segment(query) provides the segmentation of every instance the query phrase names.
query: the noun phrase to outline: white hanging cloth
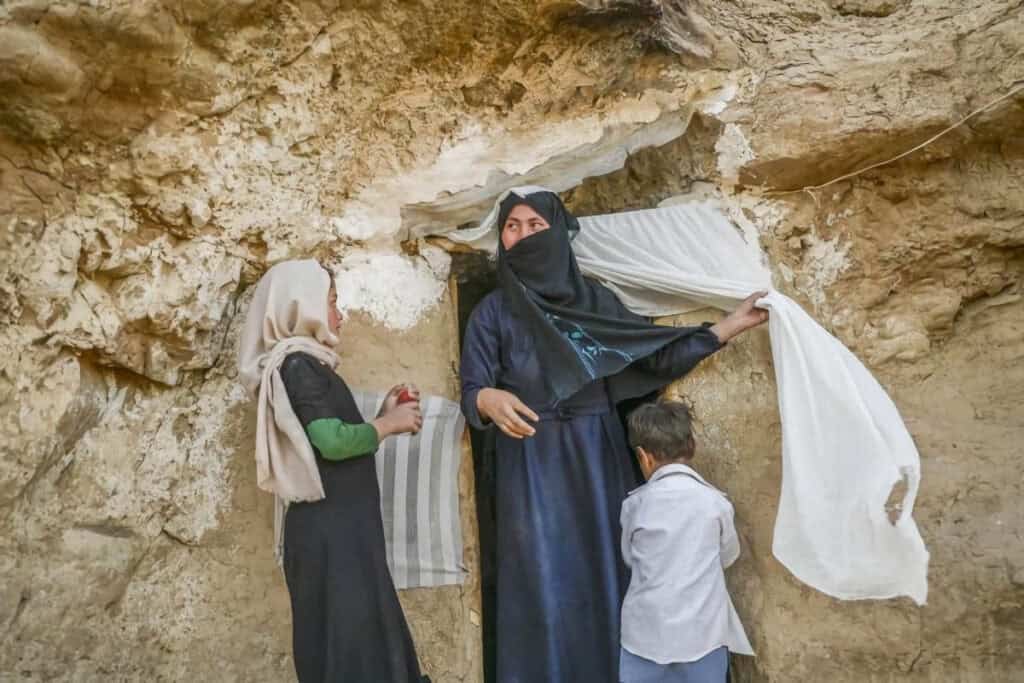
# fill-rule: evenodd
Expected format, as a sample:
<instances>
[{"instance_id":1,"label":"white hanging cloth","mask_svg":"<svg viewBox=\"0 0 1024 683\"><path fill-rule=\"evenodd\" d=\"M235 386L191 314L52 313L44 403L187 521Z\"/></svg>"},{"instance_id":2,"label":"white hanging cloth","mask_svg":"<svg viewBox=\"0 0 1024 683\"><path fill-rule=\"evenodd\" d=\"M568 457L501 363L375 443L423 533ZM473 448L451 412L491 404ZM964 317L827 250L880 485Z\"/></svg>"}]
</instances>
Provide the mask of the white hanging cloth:
<instances>
[{"instance_id":1,"label":"white hanging cloth","mask_svg":"<svg viewBox=\"0 0 1024 683\"><path fill-rule=\"evenodd\" d=\"M768 326L774 363L783 439L782 488L774 532L773 553L795 577L822 592L840 599L884 599L907 595L920 605L926 603L928 553L911 514L921 478L918 452L892 400L859 360L788 297L772 289L770 273L762 263L758 247L745 241L738 229L710 202L696 202L662 208L579 218L582 229L572 245L582 272L612 289L628 309L649 317L671 315L706 306L730 311L753 291L770 290L757 306L770 310ZM478 228L446 233L445 238L493 251L497 242L497 205L509 192L496 201L495 208ZM895 484L906 484L898 518L891 523L885 507ZM509 190L521 196L544 188L526 187Z\"/></svg>"}]
</instances>

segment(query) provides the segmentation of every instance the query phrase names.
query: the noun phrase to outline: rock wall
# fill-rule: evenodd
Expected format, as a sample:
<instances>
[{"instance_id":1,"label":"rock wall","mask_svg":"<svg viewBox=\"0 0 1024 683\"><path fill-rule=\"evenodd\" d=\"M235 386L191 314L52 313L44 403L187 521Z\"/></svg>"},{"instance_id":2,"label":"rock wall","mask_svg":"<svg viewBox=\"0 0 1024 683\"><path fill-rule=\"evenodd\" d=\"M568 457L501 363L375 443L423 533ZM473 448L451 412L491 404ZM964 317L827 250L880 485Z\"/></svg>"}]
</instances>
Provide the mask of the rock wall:
<instances>
[{"instance_id":1,"label":"rock wall","mask_svg":"<svg viewBox=\"0 0 1024 683\"><path fill-rule=\"evenodd\" d=\"M457 335L445 255L418 238L474 220L504 186L531 181L559 189L579 214L650 206L679 194L714 195L756 228L780 288L796 298L867 363L898 404L922 453L923 481L916 517L932 555L929 602L835 602L794 581L770 555L770 541L780 477L779 427L766 337L743 338L674 388L697 407L706 469L735 500L746 554L729 580L760 657L737 662L742 681L1013 681L1024 671L1024 551L1017 456L1024 434L1024 299L1024 93L1010 98L907 158L818 190L799 191L901 153L1024 82L1024 5L1014 0L965 0L956 7L932 0L538 0L428 1L100 0L88 3L17 0L0 6L0 527L0 677L15 680L287 680L291 675L288 599L270 556L270 500L253 483L251 410L234 380L237 334L251 286L271 263L313 255L335 265L350 320L345 332L346 377L367 387L411 377L429 390L454 396ZM403 593L423 663L439 682L481 680L475 544L466 544L472 579L462 588ZM461 488L467 542L473 537L471 476L465 458Z\"/></svg>"}]
</instances>

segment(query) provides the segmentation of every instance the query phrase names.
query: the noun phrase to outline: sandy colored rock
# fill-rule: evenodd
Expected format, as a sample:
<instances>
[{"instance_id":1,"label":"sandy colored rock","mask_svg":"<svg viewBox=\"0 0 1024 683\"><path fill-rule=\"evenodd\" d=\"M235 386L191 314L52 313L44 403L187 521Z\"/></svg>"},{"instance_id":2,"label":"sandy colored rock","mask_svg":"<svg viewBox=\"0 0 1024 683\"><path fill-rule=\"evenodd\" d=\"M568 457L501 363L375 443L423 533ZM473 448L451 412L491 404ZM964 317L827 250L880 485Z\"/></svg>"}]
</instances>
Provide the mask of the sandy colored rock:
<instances>
[{"instance_id":1,"label":"sandy colored rock","mask_svg":"<svg viewBox=\"0 0 1024 683\"><path fill-rule=\"evenodd\" d=\"M777 283L856 353L890 391L921 451L924 478L915 515L931 554L930 601L836 602L795 581L771 556L771 535L780 481L780 436L768 342L760 332L738 341L671 390L695 404L706 471L734 500L745 552L729 582L760 657L737 662L738 681L1010 682L1024 672L1024 556L1019 445L1024 439L1024 143L1024 92L904 159L818 190L799 191L899 154L1024 83L1024 12L1015 0L746 0L569 0L230 2L226 0L62 2L19 0L0 6L0 592L0 678L7 680L290 680L288 595L270 554L271 500L254 487L251 407L235 381L235 344L252 285L271 264L292 257L317 257L349 276L343 371L353 384L376 389L410 378L429 391L456 397L457 320L445 260L417 238L474 221L505 186L527 182L552 185L581 214L649 207L674 196L713 196L760 241ZM460 484L469 579L463 587L402 592L421 660L436 681L482 681L479 581L470 457L465 453Z\"/></svg>"}]
</instances>

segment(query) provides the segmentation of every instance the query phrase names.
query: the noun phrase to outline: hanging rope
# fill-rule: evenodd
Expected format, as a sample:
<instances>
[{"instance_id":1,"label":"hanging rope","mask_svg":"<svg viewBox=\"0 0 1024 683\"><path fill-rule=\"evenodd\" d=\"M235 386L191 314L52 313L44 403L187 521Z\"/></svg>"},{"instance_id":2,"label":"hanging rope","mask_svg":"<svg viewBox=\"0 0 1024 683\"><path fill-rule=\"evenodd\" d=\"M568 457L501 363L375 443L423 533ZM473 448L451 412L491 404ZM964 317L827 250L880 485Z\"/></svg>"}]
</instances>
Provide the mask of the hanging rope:
<instances>
[{"instance_id":1,"label":"hanging rope","mask_svg":"<svg viewBox=\"0 0 1024 683\"><path fill-rule=\"evenodd\" d=\"M805 192L811 193L815 190L821 189L841 181L855 177L866 172L895 162L927 146L958 127L977 115L989 110L1024 90L1024 82L1018 81L1012 89L1000 97L973 111L958 121L919 144L894 157L870 165L849 173L840 176L819 185L814 185L792 190L770 190L765 194L772 195L784 195Z\"/></svg>"}]
</instances>

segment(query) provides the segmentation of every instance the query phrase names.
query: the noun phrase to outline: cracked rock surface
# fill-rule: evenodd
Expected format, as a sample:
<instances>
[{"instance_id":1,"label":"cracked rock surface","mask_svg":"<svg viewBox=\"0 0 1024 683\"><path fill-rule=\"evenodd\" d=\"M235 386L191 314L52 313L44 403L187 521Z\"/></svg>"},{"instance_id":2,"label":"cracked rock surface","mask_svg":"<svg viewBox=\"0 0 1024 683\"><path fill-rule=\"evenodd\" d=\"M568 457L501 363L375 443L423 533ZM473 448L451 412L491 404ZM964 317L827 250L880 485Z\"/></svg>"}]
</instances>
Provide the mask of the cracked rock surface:
<instances>
[{"instance_id":1,"label":"cracked rock surface","mask_svg":"<svg viewBox=\"0 0 1024 683\"><path fill-rule=\"evenodd\" d=\"M818 190L800 191L901 153L1024 83L1024 4L1018 0L432 0L413 3L382 0L92 0L12 0L0 6L0 639L0 678L16 680L289 680L292 675L288 597L271 555L271 500L254 488L252 409L235 380L236 346L251 287L268 266L285 258L316 257L334 266L348 311L342 372L356 386L381 389L408 378L433 393L456 397L457 321L446 256L420 238L477 220L501 190L514 183L548 184L581 214L650 207L679 195L713 196L757 233L777 283L859 356L891 393L922 453L923 482L915 515L931 554L929 601L838 602L797 583L771 556L771 535L781 474L780 435L768 341L761 333L739 340L671 389L695 404L704 470L735 502L745 555L730 576L731 589L759 656L736 661L737 681L1010 682L1024 672L1024 517L1019 459L1024 427L1024 92L1008 99L904 159ZM471 467L466 456L460 481L469 578L465 586L402 592L423 665L436 681L482 681L477 557Z\"/></svg>"}]
</instances>

